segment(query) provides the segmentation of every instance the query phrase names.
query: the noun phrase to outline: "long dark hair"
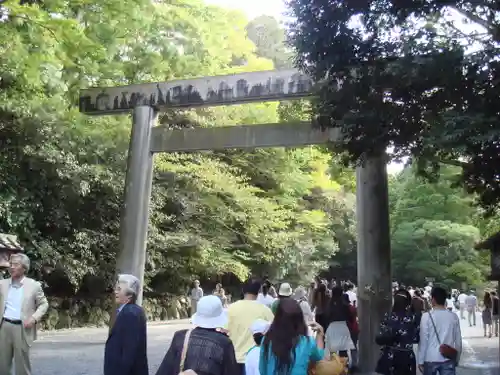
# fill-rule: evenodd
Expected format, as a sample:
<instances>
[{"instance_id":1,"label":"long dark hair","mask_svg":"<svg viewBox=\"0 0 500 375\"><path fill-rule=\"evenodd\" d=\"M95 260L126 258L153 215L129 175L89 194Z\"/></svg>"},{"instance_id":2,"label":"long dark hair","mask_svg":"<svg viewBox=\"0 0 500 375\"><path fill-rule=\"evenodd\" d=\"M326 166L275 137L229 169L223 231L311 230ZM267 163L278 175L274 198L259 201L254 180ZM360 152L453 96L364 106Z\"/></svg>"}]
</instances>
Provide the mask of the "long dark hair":
<instances>
[{"instance_id":1,"label":"long dark hair","mask_svg":"<svg viewBox=\"0 0 500 375\"><path fill-rule=\"evenodd\" d=\"M326 285L322 284L319 284L317 288L316 288L314 292L313 303L315 307L319 307L320 308L322 312L324 312L328 309L329 299L329 298Z\"/></svg>"},{"instance_id":2,"label":"long dark hair","mask_svg":"<svg viewBox=\"0 0 500 375\"><path fill-rule=\"evenodd\" d=\"M269 286L265 283L263 284L262 285L261 291L264 296L267 296L269 288Z\"/></svg>"},{"instance_id":3,"label":"long dark hair","mask_svg":"<svg viewBox=\"0 0 500 375\"><path fill-rule=\"evenodd\" d=\"M492 300L491 296L489 292L485 292L483 300L484 306L488 308L491 308L492 304Z\"/></svg>"},{"instance_id":4,"label":"long dark hair","mask_svg":"<svg viewBox=\"0 0 500 375\"><path fill-rule=\"evenodd\" d=\"M302 336L307 336L307 327L305 323L303 313L298 302L291 298L286 298L279 300L276 313L273 321L263 340L264 356L265 361L269 361L270 352L275 356L276 362L276 374L281 375L285 375L289 373L292 365L295 360L295 348Z\"/></svg>"},{"instance_id":5,"label":"long dark hair","mask_svg":"<svg viewBox=\"0 0 500 375\"><path fill-rule=\"evenodd\" d=\"M394 301L392 311L393 313L397 313L399 314L407 312L410 306L411 302L411 296L409 292L405 289L399 289L394 295Z\"/></svg>"},{"instance_id":6,"label":"long dark hair","mask_svg":"<svg viewBox=\"0 0 500 375\"><path fill-rule=\"evenodd\" d=\"M343 291L342 287L338 286L332 289L332 295L330 300L329 311L329 319L330 323L337 321L343 321L347 322L351 320L350 317L351 314L349 308L349 304L343 296Z\"/></svg>"}]
</instances>

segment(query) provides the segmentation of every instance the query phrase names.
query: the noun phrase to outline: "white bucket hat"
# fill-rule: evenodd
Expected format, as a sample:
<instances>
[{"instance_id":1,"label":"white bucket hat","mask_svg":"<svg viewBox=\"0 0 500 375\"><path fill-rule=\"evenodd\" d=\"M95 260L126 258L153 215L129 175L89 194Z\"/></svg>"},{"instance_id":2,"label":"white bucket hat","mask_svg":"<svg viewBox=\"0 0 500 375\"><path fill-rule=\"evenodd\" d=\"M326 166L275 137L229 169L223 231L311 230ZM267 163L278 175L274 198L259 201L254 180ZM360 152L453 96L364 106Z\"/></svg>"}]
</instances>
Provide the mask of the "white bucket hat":
<instances>
[{"instance_id":1,"label":"white bucket hat","mask_svg":"<svg viewBox=\"0 0 500 375\"><path fill-rule=\"evenodd\" d=\"M300 286L295 290L295 299L299 300L305 298L307 295L307 293L304 287Z\"/></svg>"},{"instance_id":2,"label":"white bucket hat","mask_svg":"<svg viewBox=\"0 0 500 375\"><path fill-rule=\"evenodd\" d=\"M282 283L280 286L278 293L279 296L288 297L289 297L292 295L293 291L291 285L288 283Z\"/></svg>"},{"instance_id":3,"label":"white bucket hat","mask_svg":"<svg viewBox=\"0 0 500 375\"><path fill-rule=\"evenodd\" d=\"M210 329L222 328L226 326L228 320L226 311L223 308L220 298L216 296L211 295L203 297L198 301L197 306L197 312L193 315L191 320L194 325L198 327Z\"/></svg>"},{"instance_id":4,"label":"white bucket hat","mask_svg":"<svg viewBox=\"0 0 500 375\"><path fill-rule=\"evenodd\" d=\"M250 332L251 330L252 334L256 334L258 333L265 334L268 330L271 324L270 322L261 319L257 319L259 320L254 321L250 327Z\"/></svg>"}]
</instances>

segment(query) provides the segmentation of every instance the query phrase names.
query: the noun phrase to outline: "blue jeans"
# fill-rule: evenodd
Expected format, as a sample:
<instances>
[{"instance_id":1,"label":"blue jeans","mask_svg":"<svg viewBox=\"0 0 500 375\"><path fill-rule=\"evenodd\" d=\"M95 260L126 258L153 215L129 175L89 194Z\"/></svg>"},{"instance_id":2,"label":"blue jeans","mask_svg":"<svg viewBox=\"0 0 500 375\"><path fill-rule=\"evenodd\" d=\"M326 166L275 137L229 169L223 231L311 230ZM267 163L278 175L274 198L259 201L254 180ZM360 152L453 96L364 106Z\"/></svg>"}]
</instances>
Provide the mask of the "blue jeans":
<instances>
[{"instance_id":1,"label":"blue jeans","mask_svg":"<svg viewBox=\"0 0 500 375\"><path fill-rule=\"evenodd\" d=\"M456 375L456 366L454 362L452 361L447 361L445 362L425 362L424 365L424 370L423 375Z\"/></svg>"}]
</instances>

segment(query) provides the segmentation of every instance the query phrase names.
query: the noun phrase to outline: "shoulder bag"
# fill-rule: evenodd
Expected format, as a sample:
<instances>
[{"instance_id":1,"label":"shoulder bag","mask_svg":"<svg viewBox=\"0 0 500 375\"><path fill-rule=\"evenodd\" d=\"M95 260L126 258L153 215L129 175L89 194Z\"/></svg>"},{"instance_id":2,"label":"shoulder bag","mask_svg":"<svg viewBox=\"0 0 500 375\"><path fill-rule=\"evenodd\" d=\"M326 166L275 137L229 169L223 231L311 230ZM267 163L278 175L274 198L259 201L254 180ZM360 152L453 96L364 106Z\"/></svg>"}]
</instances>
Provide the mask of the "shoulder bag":
<instances>
[{"instance_id":1,"label":"shoulder bag","mask_svg":"<svg viewBox=\"0 0 500 375\"><path fill-rule=\"evenodd\" d=\"M451 346L446 344L442 344L438 334L436 326L431 312L429 312L429 316L439 345L439 351L442 356L446 358L451 360L456 361L458 353L456 349Z\"/></svg>"},{"instance_id":2,"label":"shoulder bag","mask_svg":"<svg viewBox=\"0 0 500 375\"><path fill-rule=\"evenodd\" d=\"M347 359L342 358L333 352L330 359L323 359L317 362L309 364L308 375L342 375L347 374L348 368Z\"/></svg>"},{"instance_id":3,"label":"shoulder bag","mask_svg":"<svg viewBox=\"0 0 500 375\"><path fill-rule=\"evenodd\" d=\"M192 370L190 370L184 371L184 368L186 357L189 341L189 339L191 335L192 329L191 329L186 332L182 349L180 362L179 369L179 375L197 375L195 374L197 373Z\"/></svg>"}]
</instances>

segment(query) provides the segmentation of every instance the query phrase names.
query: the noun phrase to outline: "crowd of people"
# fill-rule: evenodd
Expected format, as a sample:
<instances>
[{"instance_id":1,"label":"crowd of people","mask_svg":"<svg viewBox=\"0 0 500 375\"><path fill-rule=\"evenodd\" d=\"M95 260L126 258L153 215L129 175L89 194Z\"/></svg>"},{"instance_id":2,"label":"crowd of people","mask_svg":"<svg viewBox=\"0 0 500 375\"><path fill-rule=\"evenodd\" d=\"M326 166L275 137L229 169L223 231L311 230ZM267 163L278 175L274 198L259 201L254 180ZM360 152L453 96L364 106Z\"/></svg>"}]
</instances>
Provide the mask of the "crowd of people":
<instances>
[{"instance_id":1,"label":"crowd of people","mask_svg":"<svg viewBox=\"0 0 500 375\"><path fill-rule=\"evenodd\" d=\"M219 283L211 295L205 297L198 281L191 292L193 328L176 332L156 375L176 375L181 373L203 375L334 375L356 370L359 329L357 314L358 294L354 283L317 280L307 287L299 286L294 289L286 282L277 285L252 279L245 283L241 300L232 303ZM420 289L393 284L393 308L384 315L374 345L380 345L380 356L375 370L381 375L415 375L418 369L425 375L454 375L461 356L462 346L460 319L465 319L465 311L470 325L476 325L475 316L479 308L477 299L473 292L466 294L455 291L450 294L443 288L430 286ZM10 374L14 361L15 375L31 375L29 353L31 345L36 338L36 325L48 310L48 304L40 283L25 276L30 266L29 258L24 253L11 257L10 278L0 281L0 304L3 314L0 330L0 374ZM119 275L115 290L115 298L118 305L115 321L105 346L104 363L104 375L149 375L147 352L147 320L144 310L135 303L141 288L139 280L134 275ZM498 298L495 292L487 292L482 302L482 316L485 337L498 336Z\"/></svg>"},{"instance_id":2,"label":"crowd of people","mask_svg":"<svg viewBox=\"0 0 500 375\"><path fill-rule=\"evenodd\" d=\"M226 363L232 364L231 372L236 374L265 375L283 374L304 375L319 364L336 358L352 371L356 371L359 328L357 314L357 291L354 283L322 280L318 279L308 287L298 286L294 291L289 283L282 283L276 287L266 280L261 284L255 281L245 285L243 299L230 305L227 310L227 325L209 328L225 336L233 345L235 354L234 359L229 355ZM462 345L460 322L455 310L469 311L473 305L472 293L462 306L458 301L460 295L457 291L452 295L442 288L429 285L423 288L407 287L393 283L393 307L384 317L374 343L382 348L376 370L381 375L415 375L418 369L425 375L443 374L453 375L460 360ZM177 346L168 350L178 353L177 357L166 356L162 368L178 369L186 332L177 332ZM198 374L224 374L227 372L207 371L195 363L184 362L183 368L193 369ZM195 322L201 311L199 306L192 323L199 327ZM223 302L219 299L218 303L224 316ZM158 375L168 375L169 371L159 372ZM206 297L202 297L198 306L205 302ZM495 309L492 301L490 311Z\"/></svg>"},{"instance_id":3,"label":"crowd of people","mask_svg":"<svg viewBox=\"0 0 500 375\"><path fill-rule=\"evenodd\" d=\"M451 297L452 306L459 310L460 318L463 320L467 319L470 326L476 326L476 314L481 308L481 315L484 333L484 337L492 338L493 336L498 337L499 335L499 324L500 318L499 311L499 297L495 291L485 291L481 306L473 290L468 294L456 291ZM467 317L465 317L465 312L467 312Z\"/></svg>"}]
</instances>

